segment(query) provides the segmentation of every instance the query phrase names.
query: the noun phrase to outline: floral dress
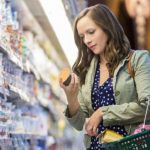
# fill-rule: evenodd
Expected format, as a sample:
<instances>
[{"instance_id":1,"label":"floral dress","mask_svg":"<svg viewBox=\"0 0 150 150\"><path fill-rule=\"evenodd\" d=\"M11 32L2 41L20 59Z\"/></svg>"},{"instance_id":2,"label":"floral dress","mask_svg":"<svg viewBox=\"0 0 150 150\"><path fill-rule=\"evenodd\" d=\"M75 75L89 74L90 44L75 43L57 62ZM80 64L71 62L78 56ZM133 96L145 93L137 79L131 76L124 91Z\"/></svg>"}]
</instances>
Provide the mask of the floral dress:
<instances>
[{"instance_id":1,"label":"floral dress","mask_svg":"<svg viewBox=\"0 0 150 150\"><path fill-rule=\"evenodd\" d=\"M95 111L100 107L104 106L113 105L115 104L114 93L113 94L112 78L110 77L105 81L103 85L99 86L100 74L99 65L98 63L95 76L92 91L92 96L91 94L92 100L92 106ZM117 125L109 126L105 126L104 127L103 122L101 122L98 127L98 134L102 132L106 129L110 129L116 131L116 132L125 136L127 135L127 131L126 133L124 126ZM94 135L92 138L91 136L91 143L90 148L86 149L89 150L104 150L104 144L100 144L98 140Z\"/></svg>"}]
</instances>

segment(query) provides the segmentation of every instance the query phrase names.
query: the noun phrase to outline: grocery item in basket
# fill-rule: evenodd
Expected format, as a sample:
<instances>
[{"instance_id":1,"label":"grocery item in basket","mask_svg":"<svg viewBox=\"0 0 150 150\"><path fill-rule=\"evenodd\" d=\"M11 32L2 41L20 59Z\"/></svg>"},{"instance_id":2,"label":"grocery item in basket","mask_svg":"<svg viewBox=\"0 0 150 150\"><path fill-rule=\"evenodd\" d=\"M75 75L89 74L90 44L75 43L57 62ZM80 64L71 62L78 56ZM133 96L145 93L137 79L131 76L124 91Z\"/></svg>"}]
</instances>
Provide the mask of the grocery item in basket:
<instances>
[{"instance_id":1,"label":"grocery item in basket","mask_svg":"<svg viewBox=\"0 0 150 150\"><path fill-rule=\"evenodd\" d=\"M71 72L69 68L66 68L62 69L59 75L59 79L60 77L63 81L63 84L66 86L68 86L71 80Z\"/></svg>"},{"instance_id":2,"label":"grocery item in basket","mask_svg":"<svg viewBox=\"0 0 150 150\"><path fill-rule=\"evenodd\" d=\"M150 130L150 125L148 125L140 124L138 127L138 129L137 127L133 133L134 134L140 133L142 130Z\"/></svg>"},{"instance_id":3,"label":"grocery item in basket","mask_svg":"<svg viewBox=\"0 0 150 150\"><path fill-rule=\"evenodd\" d=\"M106 143L113 142L119 140L123 138L123 135L121 135L114 131L109 129L105 129L107 130L103 130L105 131L99 135L98 136L100 140L100 143Z\"/></svg>"}]
</instances>

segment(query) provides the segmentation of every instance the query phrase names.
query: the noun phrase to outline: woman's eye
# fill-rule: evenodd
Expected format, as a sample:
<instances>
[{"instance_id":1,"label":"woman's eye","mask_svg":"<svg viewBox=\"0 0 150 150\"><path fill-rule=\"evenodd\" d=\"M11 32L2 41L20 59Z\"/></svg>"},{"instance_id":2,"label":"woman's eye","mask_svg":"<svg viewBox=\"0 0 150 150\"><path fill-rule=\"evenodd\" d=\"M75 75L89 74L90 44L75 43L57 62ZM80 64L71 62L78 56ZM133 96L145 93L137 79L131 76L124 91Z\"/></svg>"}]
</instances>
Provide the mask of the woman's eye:
<instances>
[{"instance_id":1,"label":"woman's eye","mask_svg":"<svg viewBox=\"0 0 150 150\"><path fill-rule=\"evenodd\" d=\"M81 39L85 38L83 37L85 36L80 36Z\"/></svg>"},{"instance_id":2,"label":"woman's eye","mask_svg":"<svg viewBox=\"0 0 150 150\"><path fill-rule=\"evenodd\" d=\"M89 30L89 34L92 34L96 31L94 30L90 31Z\"/></svg>"}]
</instances>

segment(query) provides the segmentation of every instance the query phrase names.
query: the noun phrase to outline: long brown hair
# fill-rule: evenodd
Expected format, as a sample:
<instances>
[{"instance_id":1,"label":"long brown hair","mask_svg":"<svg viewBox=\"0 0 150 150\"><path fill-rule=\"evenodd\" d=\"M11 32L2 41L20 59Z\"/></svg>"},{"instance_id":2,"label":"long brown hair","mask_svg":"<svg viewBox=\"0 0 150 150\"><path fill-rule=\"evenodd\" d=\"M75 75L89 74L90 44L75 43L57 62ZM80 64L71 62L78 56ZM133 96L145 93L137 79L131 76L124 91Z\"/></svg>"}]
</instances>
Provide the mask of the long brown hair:
<instances>
[{"instance_id":1,"label":"long brown hair","mask_svg":"<svg viewBox=\"0 0 150 150\"><path fill-rule=\"evenodd\" d=\"M74 23L74 36L75 42L78 48L78 55L77 59L72 68L75 73L79 76L81 85L85 83L85 77L89 67L92 59L94 55L87 47L83 42L81 38L79 37L77 29L77 24L80 19L87 15L95 22L95 24L102 28L105 33L108 37L108 41L105 50L104 54L106 59L108 63L107 65L109 72L109 73L112 77L116 68L120 62L122 60L128 55L130 48L130 44L127 37L126 36L122 27L115 16L113 14L105 5L101 4L97 4L97 5L90 7L87 8L82 11L76 19Z\"/></svg>"}]
</instances>

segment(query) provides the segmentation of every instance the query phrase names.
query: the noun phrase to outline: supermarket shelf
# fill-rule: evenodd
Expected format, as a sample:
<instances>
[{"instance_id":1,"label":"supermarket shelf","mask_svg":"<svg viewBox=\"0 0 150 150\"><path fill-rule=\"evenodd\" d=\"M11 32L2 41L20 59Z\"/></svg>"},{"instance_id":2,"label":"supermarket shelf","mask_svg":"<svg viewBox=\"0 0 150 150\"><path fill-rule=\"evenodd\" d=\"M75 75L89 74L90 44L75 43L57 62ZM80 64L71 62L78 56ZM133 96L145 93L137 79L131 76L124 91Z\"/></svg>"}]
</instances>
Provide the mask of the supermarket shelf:
<instances>
[{"instance_id":1,"label":"supermarket shelf","mask_svg":"<svg viewBox=\"0 0 150 150\"><path fill-rule=\"evenodd\" d=\"M29 133L25 132L24 133L16 132L10 132L10 136L16 136L14 135L20 136L24 136L27 140L29 137L29 139L33 138L33 137L38 139L38 138L42 139L46 138L47 135L40 135L36 133L37 134L33 133Z\"/></svg>"},{"instance_id":2,"label":"supermarket shelf","mask_svg":"<svg viewBox=\"0 0 150 150\"><path fill-rule=\"evenodd\" d=\"M32 64L31 64L28 60L26 64L24 64L17 58L18 57L14 55L16 54L11 53L11 50L8 50L11 48L5 47L1 42L0 47L0 51L7 55L10 61L11 61L23 70L23 71L28 72L33 72L35 76L37 79L38 81L40 78L40 76L38 72Z\"/></svg>"},{"instance_id":3,"label":"supermarket shelf","mask_svg":"<svg viewBox=\"0 0 150 150\"><path fill-rule=\"evenodd\" d=\"M28 9L27 15L29 13L31 13L35 19L43 31L46 36L48 37L51 48L47 50L46 51L47 54L52 61L61 69L66 66L69 66L69 63L64 53L62 48L56 35L43 9L39 1L40 0L31 0L33 1L27 0L23 0L26 5L27 5ZM28 26L31 26L32 28L32 25L29 25L30 21L25 20L28 22ZM33 8L34 5L34 10ZM38 31L37 29L36 32Z\"/></svg>"}]
</instances>

